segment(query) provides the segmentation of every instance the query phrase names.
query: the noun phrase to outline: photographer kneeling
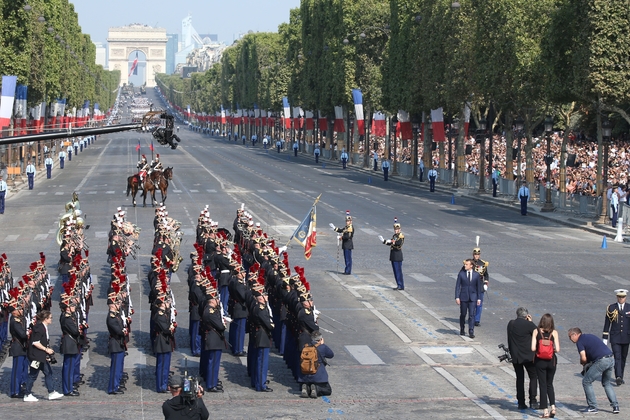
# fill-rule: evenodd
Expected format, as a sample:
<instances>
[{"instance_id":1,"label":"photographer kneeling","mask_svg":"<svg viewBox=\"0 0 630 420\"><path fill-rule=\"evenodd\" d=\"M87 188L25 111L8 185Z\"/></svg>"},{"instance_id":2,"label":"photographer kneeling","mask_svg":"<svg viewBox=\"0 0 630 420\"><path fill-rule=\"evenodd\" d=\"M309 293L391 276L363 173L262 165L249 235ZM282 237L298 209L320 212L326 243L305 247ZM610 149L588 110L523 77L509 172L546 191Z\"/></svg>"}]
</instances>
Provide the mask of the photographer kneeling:
<instances>
[{"instance_id":1,"label":"photographer kneeling","mask_svg":"<svg viewBox=\"0 0 630 420\"><path fill-rule=\"evenodd\" d=\"M50 311L44 310L36 315L36 322L32 329L32 333L30 339L30 344L27 350L27 356L30 362L30 366L24 401L27 402L37 402L38 400L32 393L32 387L39 374L40 369L44 374L45 383L49 393L48 398L50 400L60 399L64 396L54 390L53 375L51 364L57 363L54 357L54 351L49 346L49 338L48 327L52 322L52 315Z\"/></svg>"},{"instance_id":2,"label":"photographer kneeling","mask_svg":"<svg viewBox=\"0 0 630 420\"><path fill-rule=\"evenodd\" d=\"M332 394L332 390L328 380L328 375L326 369L327 364L326 359L334 358L334 353L328 346L324 344L324 339L319 331L314 331L311 335L311 339L312 345L316 348L318 361L316 371L314 374L303 374L299 381L302 382L301 389L301 397L307 397L316 398L320 396L328 396Z\"/></svg>"},{"instance_id":3,"label":"photographer kneeling","mask_svg":"<svg viewBox=\"0 0 630 420\"><path fill-rule=\"evenodd\" d=\"M204 403L202 398L204 391L202 387L198 386L196 390L190 390L194 393L190 395L182 394L183 388L183 379L178 375L173 375L170 380L169 385L169 390L174 397L169 400L165 401L162 406L163 413L165 420L209 420L209 412Z\"/></svg>"}]
</instances>

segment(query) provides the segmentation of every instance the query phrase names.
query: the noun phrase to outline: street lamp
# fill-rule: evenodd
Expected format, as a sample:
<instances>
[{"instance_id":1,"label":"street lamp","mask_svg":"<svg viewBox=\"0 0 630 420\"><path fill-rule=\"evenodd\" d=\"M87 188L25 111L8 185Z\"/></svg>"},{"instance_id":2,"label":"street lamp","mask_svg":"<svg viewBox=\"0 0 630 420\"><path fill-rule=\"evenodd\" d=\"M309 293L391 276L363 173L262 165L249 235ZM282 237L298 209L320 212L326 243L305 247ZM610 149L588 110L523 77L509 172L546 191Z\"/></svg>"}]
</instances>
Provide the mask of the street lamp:
<instances>
[{"instance_id":1,"label":"street lamp","mask_svg":"<svg viewBox=\"0 0 630 420\"><path fill-rule=\"evenodd\" d=\"M476 132L476 136L475 137L476 143L480 145L480 152L478 168L479 180L479 186L478 193L485 193L485 151L486 129L487 122L484 118L479 121L479 127Z\"/></svg>"},{"instance_id":2,"label":"street lamp","mask_svg":"<svg viewBox=\"0 0 630 420\"><path fill-rule=\"evenodd\" d=\"M611 139L612 129L612 125L608 118L604 118L601 124L603 147L604 145L603 167L604 165L603 180L602 184L603 186L601 193L602 195L602 210L600 216L599 222L603 224L605 220L607 213L607 205L608 198L607 194L608 180L608 165L609 147Z\"/></svg>"},{"instance_id":3,"label":"street lamp","mask_svg":"<svg viewBox=\"0 0 630 420\"><path fill-rule=\"evenodd\" d=\"M457 149L458 137L459 121L460 120L456 119L452 121L450 130L449 131L449 165L453 166L453 181L452 188L459 188L458 177L457 161L453 164L451 161L451 139L453 135L455 139L454 145L455 143L455 148L454 152L455 158L457 160Z\"/></svg>"},{"instance_id":4,"label":"street lamp","mask_svg":"<svg viewBox=\"0 0 630 420\"><path fill-rule=\"evenodd\" d=\"M547 152L545 156L545 161L547 165L546 186L546 199L545 203L541 209L541 212L551 212L555 210L552 202L551 191L551 165L553 161L553 155L551 152L551 144L553 125L553 118L548 115L544 122L545 134L547 141Z\"/></svg>"},{"instance_id":5,"label":"street lamp","mask_svg":"<svg viewBox=\"0 0 630 420\"><path fill-rule=\"evenodd\" d=\"M519 116L514 122L517 135L518 142L517 157L517 185L521 186L521 141L523 136L524 124L524 120Z\"/></svg>"}]
</instances>

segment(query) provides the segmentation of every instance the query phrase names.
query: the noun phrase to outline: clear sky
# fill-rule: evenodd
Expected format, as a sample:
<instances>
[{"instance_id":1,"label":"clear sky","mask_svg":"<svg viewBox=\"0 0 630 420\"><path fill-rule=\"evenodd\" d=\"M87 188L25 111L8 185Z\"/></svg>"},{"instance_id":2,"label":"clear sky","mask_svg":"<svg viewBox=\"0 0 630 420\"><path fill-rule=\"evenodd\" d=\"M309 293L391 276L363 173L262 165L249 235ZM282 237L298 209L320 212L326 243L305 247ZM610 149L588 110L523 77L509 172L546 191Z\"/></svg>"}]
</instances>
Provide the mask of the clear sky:
<instances>
[{"instance_id":1,"label":"clear sky","mask_svg":"<svg viewBox=\"0 0 630 420\"><path fill-rule=\"evenodd\" d=\"M168 33L181 33L181 22L189 13L192 17L192 25L199 34L217 34L220 40L229 45L239 35L251 30L257 32L276 32L279 24L283 22L288 22L290 9L299 7L300 0L191 0L69 0L74 4L83 33L89 34L94 42L106 42L109 27L121 26L136 23L165 28Z\"/></svg>"}]
</instances>

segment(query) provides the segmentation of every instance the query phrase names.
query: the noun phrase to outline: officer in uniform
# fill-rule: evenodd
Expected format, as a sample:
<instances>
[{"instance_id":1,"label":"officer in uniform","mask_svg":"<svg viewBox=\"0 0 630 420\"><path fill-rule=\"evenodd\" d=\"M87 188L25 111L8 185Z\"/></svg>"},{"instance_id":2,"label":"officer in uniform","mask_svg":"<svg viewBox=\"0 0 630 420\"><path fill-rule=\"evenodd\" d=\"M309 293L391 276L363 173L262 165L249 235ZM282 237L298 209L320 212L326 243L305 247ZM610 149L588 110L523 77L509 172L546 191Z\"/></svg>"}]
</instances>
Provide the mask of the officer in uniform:
<instances>
[{"instance_id":1,"label":"officer in uniform","mask_svg":"<svg viewBox=\"0 0 630 420\"><path fill-rule=\"evenodd\" d=\"M319 160L320 152L319 144L316 144L314 150L315 163L318 164Z\"/></svg>"},{"instance_id":2,"label":"officer in uniform","mask_svg":"<svg viewBox=\"0 0 630 420\"><path fill-rule=\"evenodd\" d=\"M153 317L153 321L155 332L154 350L156 354L156 393L167 393L168 381L168 377L170 369L170 362L173 349L173 338L174 326L171 322L170 314L166 300L166 295L161 295L156 302L158 309Z\"/></svg>"},{"instance_id":3,"label":"officer in uniform","mask_svg":"<svg viewBox=\"0 0 630 420\"><path fill-rule=\"evenodd\" d=\"M222 350L226 347L224 333L226 328L223 317L216 289L211 288L208 300L203 310L202 321L202 327L204 332L203 349L204 353L206 353L207 363L205 375L206 385L208 392L223 393L223 387L218 378L219 374Z\"/></svg>"},{"instance_id":4,"label":"officer in uniform","mask_svg":"<svg viewBox=\"0 0 630 420\"><path fill-rule=\"evenodd\" d=\"M60 169L64 169L64 165L66 156L66 152L62 148L59 154L59 157Z\"/></svg>"},{"instance_id":5,"label":"officer in uniform","mask_svg":"<svg viewBox=\"0 0 630 420\"><path fill-rule=\"evenodd\" d=\"M383 157L381 166L383 171L384 177L384 181L388 181L388 175L390 167L390 165L389 161L385 158L384 159Z\"/></svg>"},{"instance_id":6,"label":"officer in uniform","mask_svg":"<svg viewBox=\"0 0 630 420\"><path fill-rule=\"evenodd\" d=\"M473 268L480 276L483 282L483 288L479 297L480 303L476 308L475 322L474 325L479 327L485 292L488 288L489 284L489 278L488 269L489 263L481 259L480 256L481 251L479 247L475 247L473 250Z\"/></svg>"},{"instance_id":7,"label":"officer in uniform","mask_svg":"<svg viewBox=\"0 0 630 420\"><path fill-rule=\"evenodd\" d=\"M32 190L34 185L34 177L36 173L36 171L35 166L30 162L32 161L28 160L26 168L26 173L28 178L28 182L29 190Z\"/></svg>"},{"instance_id":8,"label":"officer in uniform","mask_svg":"<svg viewBox=\"0 0 630 420\"><path fill-rule=\"evenodd\" d=\"M3 178L3 177L0 173L0 214L4 214L5 204L5 198L7 190L7 185Z\"/></svg>"},{"instance_id":9,"label":"officer in uniform","mask_svg":"<svg viewBox=\"0 0 630 420\"><path fill-rule=\"evenodd\" d=\"M435 181L437 180L438 174L434 166L432 169L428 171L428 176L430 183L430 192L435 192Z\"/></svg>"},{"instance_id":10,"label":"officer in uniform","mask_svg":"<svg viewBox=\"0 0 630 420\"><path fill-rule=\"evenodd\" d=\"M401 226L395 217L393 226L394 230L394 234L392 239L385 240L382 236L379 235L379 240L384 244L390 246L390 262L391 262L397 286L392 289L395 290L404 290L404 283L402 269L403 256L402 249L404 242L404 236L401 230Z\"/></svg>"},{"instance_id":11,"label":"officer in uniform","mask_svg":"<svg viewBox=\"0 0 630 420\"><path fill-rule=\"evenodd\" d=\"M348 154L345 150L345 148L342 148L342 152L340 157L342 162L343 169L346 169L349 158Z\"/></svg>"},{"instance_id":12,"label":"officer in uniform","mask_svg":"<svg viewBox=\"0 0 630 420\"><path fill-rule=\"evenodd\" d=\"M627 289L616 289L615 293L617 297L617 302L612 304L607 307L603 333L603 343L607 345L610 338L610 341L615 361L615 369L616 384L619 386L624 383L623 376L630 343L630 305L626 305Z\"/></svg>"},{"instance_id":13,"label":"officer in uniform","mask_svg":"<svg viewBox=\"0 0 630 420\"><path fill-rule=\"evenodd\" d=\"M125 392L120 389L122 375L124 367L124 360L126 348L125 338L127 331L123 325L123 321L119 309L119 303L116 291L109 295L109 310L106 323L109 333L109 344L108 344L110 356L110 375L108 389L108 394L113 395L123 394Z\"/></svg>"},{"instance_id":14,"label":"officer in uniform","mask_svg":"<svg viewBox=\"0 0 630 420\"><path fill-rule=\"evenodd\" d=\"M45 160L45 164L47 172L47 179L51 179L51 174L52 170L53 160L49 155Z\"/></svg>"},{"instance_id":15,"label":"officer in uniform","mask_svg":"<svg viewBox=\"0 0 630 420\"><path fill-rule=\"evenodd\" d=\"M139 189L143 190L144 179L150 168L145 155L142 155L141 161L137 164L139 182L138 183Z\"/></svg>"},{"instance_id":16,"label":"officer in uniform","mask_svg":"<svg viewBox=\"0 0 630 420\"><path fill-rule=\"evenodd\" d=\"M343 275L350 275L352 268L352 261L353 239L354 229L353 231L352 220L348 209L346 212L346 226L340 228L336 228L334 224L330 223L330 227L336 232L340 234L339 237L342 242L342 247L344 255L345 267Z\"/></svg>"},{"instance_id":17,"label":"officer in uniform","mask_svg":"<svg viewBox=\"0 0 630 420\"><path fill-rule=\"evenodd\" d=\"M27 322L23 315L24 311L23 306L24 302L16 301L15 297L9 303L9 309L11 312L11 318L9 327L12 339L9 353L13 358L13 363L11 377L10 390L11 398L23 398L29 370L29 362L27 358L28 334L27 332L28 328Z\"/></svg>"},{"instance_id":18,"label":"officer in uniform","mask_svg":"<svg viewBox=\"0 0 630 420\"><path fill-rule=\"evenodd\" d=\"M253 347L256 353L255 364L255 369L253 372L254 385L257 392L272 392L273 390L267 386L267 377L269 362L269 354L271 343L272 332L274 328L269 307L267 301L267 296L262 285L257 282L252 289L253 300L251 308L251 319L253 328L250 332L250 338L253 342Z\"/></svg>"},{"instance_id":19,"label":"officer in uniform","mask_svg":"<svg viewBox=\"0 0 630 420\"><path fill-rule=\"evenodd\" d=\"M521 208L521 215L527 215L527 206L530 196L530 192L526 181L523 181L522 185L519 190L518 192L518 196L520 200Z\"/></svg>"},{"instance_id":20,"label":"officer in uniform","mask_svg":"<svg viewBox=\"0 0 630 420\"><path fill-rule=\"evenodd\" d=\"M60 308L64 311L60 317L60 322L62 334L60 352L64 357L63 361L62 378L63 392L65 396L80 396L79 392L74 389L75 367L77 363L77 359L80 359L80 354L78 342L80 337L80 331L76 311L76 304L71 301L72 297L68 292L72 292L69 287L70 283L63 283L67 293L61 294L61 299Z\"/></svg>"},{"instance_id":21,"label":"officer in uniform","mask_svg":"<svg viewBox=\"0 0 630 420\"><path fill-rule=\"evenodd\" d=\"M71 144L69 144L67 148L68 158L69 162L70 160L71 162L72 158L73 149Z\"/></svg>"}]
</instances>

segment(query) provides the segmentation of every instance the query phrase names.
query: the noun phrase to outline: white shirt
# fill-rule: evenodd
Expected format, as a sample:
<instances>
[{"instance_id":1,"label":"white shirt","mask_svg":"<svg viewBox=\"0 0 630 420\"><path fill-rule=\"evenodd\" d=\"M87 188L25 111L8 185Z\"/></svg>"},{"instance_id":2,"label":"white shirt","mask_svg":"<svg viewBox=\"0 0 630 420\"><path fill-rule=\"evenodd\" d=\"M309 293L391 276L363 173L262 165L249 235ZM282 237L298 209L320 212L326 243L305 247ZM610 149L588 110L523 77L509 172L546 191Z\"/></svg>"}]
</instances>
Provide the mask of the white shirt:
<instances>
[{"instance_id":1,"label":"white shirt","mask_svg":"<svg viewBox=\"0 0 630 420\"><path fill-rule=\"evenodd\" d=\"M49 157L45 159L45 164L48 165L52 165L53 163L53 162L52 158Z\"/></svg>"},{"instance_id":2,"label":"white shirt","mask_svg":"<svg viewBox=\"0 0 630 420\"><path fill-rule=\"evenodd\" d=\"M7 190L7 185L5 181L4 180L0 180L0 192L3 192Z\"/></svg>"},{"instance_id":3,"label":"white shirt","mask_svg":"<svg viewBox=\"0 0 630 420\"><path fill-rule=\"evenodd\" d=\"M65 158L66 156L66 155L65 151L61 150L63 151L60 151L59 156L61 158Z\"/></svg>"},{"instance_id":4,"label":"white shirt","mask_svg":"<svg viewBox=\"0 0 630 420\"><path fill-rule=\"evenodd\" d=\"M618 195L615 193L614 192L611 196L611 202L610 200L611 205L615 210L616 211L618 209L619 199Z\"/></svg>"},{"instance_id":5,"label":"white shirt","mask_svg":"<svg viewBox=\"0 0 630 420\"><path fill-rule=\"evenodd\" d=\"M433 176L437 178L438 174L436 170L435 169L431 169L430 171L429 169L428 176L431 177Z\"/></svg>"},{"instance_id":6,"label":"white shirt","mask_svg":"<svg viewBox=\"0 0 630 420\"><path fill-rule=\"evenodd\" d=\"M35 174L36 170L35 171L35 166L32 164L28 164L26 168L26 173L28 174L30 173Z\"/></svg>"}]
</instances>

